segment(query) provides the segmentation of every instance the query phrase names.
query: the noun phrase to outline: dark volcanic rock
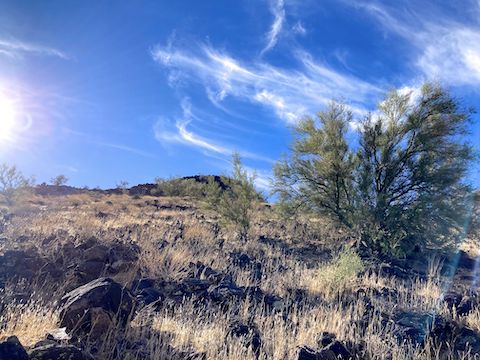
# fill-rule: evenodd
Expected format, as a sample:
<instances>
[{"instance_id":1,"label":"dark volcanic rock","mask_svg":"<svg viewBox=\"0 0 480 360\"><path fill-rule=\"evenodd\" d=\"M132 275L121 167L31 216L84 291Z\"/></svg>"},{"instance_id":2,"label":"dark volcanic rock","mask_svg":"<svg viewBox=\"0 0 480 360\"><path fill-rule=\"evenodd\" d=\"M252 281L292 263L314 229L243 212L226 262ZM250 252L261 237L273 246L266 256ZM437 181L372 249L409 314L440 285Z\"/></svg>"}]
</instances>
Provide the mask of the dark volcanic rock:
<instances>
[{"instance_id":1,"label":"dark volcanic rock","mask_svg":"<svg viewBox=\"0 0 480 360\"><path fill-rule=\"evenodd\" d=\"M307 346L303 346L298 349L297 358L297 360L316 360L318 359L317 355L317 351Z\"/></svg>"},{"instance_id":2,"label":"dark volcanic rock","mask_svg":"<svg viewBox=\"0 0 480 360\"><path fill-rule=\"evenodd\" d=\"M298 352L297 359L300 360L346 360L353 359L353 354L351 350L343 343L337 340L336 339L336 335L328 332L322 332L317 338L317 343L320 350L315 350L306 346L300 347Z\"/></svg>"},{"instance_id":3,"label":"dark volcanic rock","mask_svg":"<svg viewBox=\"0 0 480 360\"><path fill-rule=\"evenodd\" d=\"M0 343L0 360L29 360L28 354L19 341L17 337L11 336L5 341Z\"/></svg>"},{"instance_id":4,"label":"dark volcanic rock","mask_svg":"<svg viewBox=\"0 0 480 360\"><path fill-rule=\"evenodd\" d=\"M100 335L114 324L118 324L125 326L131 315L134 307L134 300L128 290L124 288L119 284L108 278L100 278L78 288L68 293L62 298L63 306L61 312L61 327L66 327L68 332L75 336L80 336L88 334L93 335L95 334Z\"/></svg>"},{"instance_id":5,"label":"dark volcanic rock","mask_svg":"<svg viewBox=\"0 0 480 360\"><path fill-rule=\"evenodd\" d=\"M40 256L35 249L30 249L26 250L9 250L5 251L4 255L0 257L0 278L1 282L5 282L6 280L17 279L24 279L31 280L39 274L39 270L47 263L47 259Z\"/></svg>"},{"instance_id":6,"label":"dark volcanic rock","mask_svg":"<svg viewBox=\"0 0 480 360\"><path fill-rule=\"evenodd\" d=\"M239 321L233 321L229 326L227 330L226 336L226 340L228 343L229 338L235 337L238 338L242 338L242 342L246 347L250 347L256 356L257 358L260 353L260 349L262 344L261 335L257 327L253 324L249 325L243 323Z\"/></svg>"},{"instance_id":7,"label":"dark volcanic rock","mask_svg":"<svg viewBox=\"0 0 480 360\"><path fill-rule=\"evenodd\" d=\"M78 348L72 345L49 344L37 347L30 351L30 359L33 360L93 360L94 358L90 355Z\"/></svg>"},{"instance_id":8,"label":"dark volcanic rock","mask_svg":"<svg viewBox=\"0 0 480 360\"><path fill-rule=\"evenodd\" d=\"M423 345L426 337L429 336L435 344L443 344L442 350L447 350L447 343L450 349L459 352L465 352L470 350L474 353L480 353L480 334L479 334L460 323L452 320L445 319L432 313L398 312L394 316L394 333L399 342L410 341L416 345Z\"/></svg>"},{"instance_id":9,"label":"dark volcanic rock","mask_svg":"<svg viewBox=\"0 0 480 360\"><path fill-rule=\"evenodd\" d=\"M435 315L432 313L418 313L414 312L400 311L394 315L393 319L395 323L394 332L395 335L400 342L407 340L411 341L415 345L422 345L425 339L433 325L435 320Z\"/></svg>"},{"instance_id":10,"label":"dark volcanic rock","mask_svg":"<svg viewBox=\"0 0 480 360\"><path fill-rule=\"evenodd\" d=\"M455 292L449 292L444 295L444 301L449 309L455 309L457 314L463 316L468 314L478 303L478 299L472 295L473 296L467 295L463 295L459 293Z\"/></svg>"}]
</instances>

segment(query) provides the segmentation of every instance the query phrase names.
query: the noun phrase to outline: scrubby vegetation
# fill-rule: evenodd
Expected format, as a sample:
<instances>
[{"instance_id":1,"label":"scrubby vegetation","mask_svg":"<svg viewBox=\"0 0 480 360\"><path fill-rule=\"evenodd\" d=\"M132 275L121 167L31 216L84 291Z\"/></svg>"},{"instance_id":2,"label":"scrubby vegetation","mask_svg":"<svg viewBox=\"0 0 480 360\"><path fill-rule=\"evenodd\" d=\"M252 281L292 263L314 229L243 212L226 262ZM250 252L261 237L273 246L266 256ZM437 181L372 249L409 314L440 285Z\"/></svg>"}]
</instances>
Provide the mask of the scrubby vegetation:
<instances>
[{"instance_id":1,"label":"scrubby vegetation","mask_svg":"<svg viewBox=\"0 0 480 360\"><path fill-rule=\"evenodd\" d=\"M15 167L0 167L0 190L6 211L0 214L0 359L19 355L21 359L252 359L371 359L388 360L411 359L479 359L480 349L480 303L477 284L480 230L479 201L463 179L474 154L461 137L469 117L456 100L438 86L426 85L419 100L393 91L380 105L376 113L368 115L359 128L357 147L346 139L353 118L346 105L333 103L315 119L306 119L298 124L291 155L277 165L275 187L280 203L269 205L255 189L254 176L246 171L238 154L232 157L232 173L224 176L196 176L158 181L129 188L124 181L111 190L88 190L65 186L65 178L57 177L52 184L33 187ZM20 192L26 188L21 207L13 206Z\"/></svg>"},{"instance_id":2,"label":"scrubby vegetation","mask_svg":"<svg viewBox=\"0 0 480 360\"><path fill-rule=\"evenodd\" d=\"M29 179L22 174L15 166L10 166L6 164L0 164L0 194L7 206L12 206L20 193L24 191L30 186L34 183L33 179Z\"/></svg>"},{"instance_id":3,"label":"scrubby vegetation","mask_svg":"<svg viewBox=\"0 0 480 360\"><path fill-rule=\"evenodd\" d=\"M472 286L462 271L468 270L468 261L462 259L453 281L445 270L450 266L448 256L427 266L430 255L403 263L384 263L360 257L352 250L342 250L341 244L349 243L353 235L325 219L306 218L287 221L277 217L273 210L265 206L253 210L248 242L241 241L229 227L220 226L221 218L200 201L186 198L142 196L136 199L126 194L110 195L91 191L83 194L57 197L33 195L30 201L31 212L13 217L3 235L0 273L5 284L1 336L17 335L24 346L32 346L49 333L58 335L65 313L60 299L69 290L102 276L107 276L126 287L135 299L136 307L129 315L126 327L99 315L97 321L104 336L96 338L96 327L89 328L88 341L61 340L73 344L100 359L114 359L120 351L123 358L182 359L186 358L267 359L297 359L302 348L318 349L317 341L323 332L333 333L355 359L433 359L438 353L451 359L474 359L480 342L469 334L470 345L463 345L449 335L466 338L468 329L477 330L479 306L474 299L466 309L464 290ZM435 327L445 332L445 337L427 331L435 319ZM448 299L451 293L461 298L455 303ZM13 273L26 279L18 283ZM79 336L76 330L67 329L68 333Z\"/></svg>"},{"instance_id":4,"label":"scrubby vegetation","mask_svg":"<svg viewBox=\"0 0 480 360\"><path fill-rule=\"evenodd\" d=\"M419 99L413 99L411 93L403 94L393 90L379 105L377 111L367 116L359 125L359 144L356 149L346 141L346 133L353 116L345 105L332 103L328 109L318 114L318 122L311 118L301 121L296 128L297 137L291 157L279 163L275 169L276 177L275 191L280 195L280 200L284 207L310 211L335 217L339 222L358 231L370 250L389 255L403 256L417 247L435 244L455 246L464 235L464 225L470 213L472 191L464 179L474 157L472 148L464 139L471 112L461 108L459 102L440 86L432 84L424 84Z\"/></svg>"}]
</instances>

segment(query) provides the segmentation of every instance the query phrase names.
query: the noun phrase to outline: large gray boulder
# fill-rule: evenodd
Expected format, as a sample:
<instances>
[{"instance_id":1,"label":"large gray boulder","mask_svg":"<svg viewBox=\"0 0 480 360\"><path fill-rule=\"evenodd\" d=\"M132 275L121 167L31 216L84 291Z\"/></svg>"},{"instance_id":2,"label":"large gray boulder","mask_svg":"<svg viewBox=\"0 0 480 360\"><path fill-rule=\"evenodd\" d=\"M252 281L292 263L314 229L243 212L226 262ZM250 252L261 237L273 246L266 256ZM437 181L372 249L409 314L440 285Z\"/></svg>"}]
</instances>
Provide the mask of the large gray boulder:
<instances>
[{"instance_id":1,"label":"large gray boulder","mask_svg":"<svg viewBox=\"0 0 480 360\"><path fill-rule=\"evenodd\" d=\"M114 326L120 329L126 325L132 314L134 307L134 300L130 292L121 285L109 278L99 278L79 287L68 293L62 299L63 305L61 311L61 327L65 327L68 333L74 337L79 338L88 335L92 338L103 335Z\"/></svg>"}]
</instances>

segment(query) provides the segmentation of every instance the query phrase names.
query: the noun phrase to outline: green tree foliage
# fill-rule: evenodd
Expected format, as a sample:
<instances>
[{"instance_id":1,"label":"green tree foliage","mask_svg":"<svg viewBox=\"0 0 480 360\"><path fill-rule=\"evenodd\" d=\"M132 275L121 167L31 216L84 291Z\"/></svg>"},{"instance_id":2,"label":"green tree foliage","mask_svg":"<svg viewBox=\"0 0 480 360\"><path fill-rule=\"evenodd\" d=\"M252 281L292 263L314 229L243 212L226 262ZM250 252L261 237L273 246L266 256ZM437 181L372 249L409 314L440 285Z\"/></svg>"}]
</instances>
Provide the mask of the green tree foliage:
<instances>
[{"instance_id":1,"label":"green tree foliage","mask_svg":"<svg viewBox=\"0 0 480 360\"><path fill-rule=\"evenodd\" d=\"M165 196L176 196L185 197L202 198L207 195L207 184L194 179L176 178L167 179L157 178L155 180L157 187L157 191L161 194Z\"/></svg>"},{"instance_id":2,"label":"green tree foliage","mask_svg":"<svg viewBox=\"0 0 480 360\"><path fill-rule=\"evenodd\" d=\"M353 203L352 185L354 164L354 157L348 147L345 137L352 115L343 104L331 103L328 110L318 113L319 127L313 118L307 118L299 123L295 129L297 137L293 144L292 158L281 161L274 169L276 180L275 188L280 197L280 202L288 213L301 208L330 215L342 222L350 225Z\"/></svg>"},{"instance_id":3,"label":"green tree foliage","mask_svg":"<svg viewBox=\"0 0 480 360\"><path fill-rule=\"evenodd\" d=\"M402 94L394 90L378 105L378 111L367 116L360 126L358 150L353 151L346 141L346 129L351 117L343 105L331 104L328 110L319 114L319 124L311 119L303 120L295 130L299 137L294 144L291 158L279 163L275 170L276 180L274 189L280 196L281 203L300 204L308 209L332 215L343 224L360 230L363 238L374 250L388 254L403 255L417 245L454 243L462 234L468 209L467 200L472 193L464 181L468 167L473 159L472 148L462 140L472 111L462 109L457 101L444 89L437 85L424 84L419 99L412 99L410 94Z\"/></svg>"},{"instance_id":4,"label":"green tree foliage","mask_svg":"<svg viewBox=\"0 0 480 360\"><path fill-rule=\"evenodd\" d=\"M6 164L0 164L0 195L2 195L5 202L8 206L12 206L20 192L33 184L33 179L28 179L14 166L9 166Z\"/></svg>"},{"instance_id":5,"label":"green tree foliage","mask_svg":"<svg viewBox=\"0 0 480 360\"><path fill-rule=\"evenodd\" d=\"M61 174L51 179L50 183L55 186L60 186L65 185L68 181L69 180L65 175Z\"/></svg>"},{"instance_id":6,"label":"green tree foliage","mask_svg":"<svg viewBox=\"0 0 480 360\"><path fill-rule=\"evenodd\" d=\"M248 240L248 235L251 222L252 212L254 205L261 197L255 189L254 185L255 175L249 175L242 165L241 159L239 153L234 153L232 157L232 165L233 169L230 177L224 177L227 186L227 190L222 191L217 184L211 181L208 186L208 194L207 199L210 206L227 222L235 226L238 232L239 236L242 240Z\"/></svg>"}]
</instances>

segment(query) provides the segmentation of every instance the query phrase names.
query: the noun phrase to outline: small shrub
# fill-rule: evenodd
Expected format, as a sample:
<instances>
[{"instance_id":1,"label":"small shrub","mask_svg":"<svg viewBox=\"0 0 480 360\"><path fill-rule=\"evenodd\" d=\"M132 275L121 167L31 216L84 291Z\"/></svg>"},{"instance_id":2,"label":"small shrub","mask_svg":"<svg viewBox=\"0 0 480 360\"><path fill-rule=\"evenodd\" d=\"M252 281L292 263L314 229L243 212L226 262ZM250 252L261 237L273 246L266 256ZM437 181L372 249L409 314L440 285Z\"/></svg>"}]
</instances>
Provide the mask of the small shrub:
<instances>
[{"instance_id":1,"label":"small shrub","mask_svg":"<svg viewBox=\"0 0 480 360\"><path fill-rule=\"evenodd\" d=\"M224 221L235 226L241 240L247 240L249 231L254 204L260 197L254 186L255 175L249 175L242 165L241 159L238 153L234 153L232 157L232 163L233 169L231 178L224 178L229 189L222 191L217 184L209 183L208 190L207 200L211 208L218 212Z\"/></svg>"},{"instance_id":2,"label":"small shrub","mask_svg":"<svg viewBox=\"0 0 480 360\"><path fill-rule=\"evenodd\" d=\"M307 288L311 290L323 293L325 296L330 297L334 296L345 289L352 281L356 279L359 273L364 270L364 265L359 255L354 250L349 250L342 252L328 264L317 269L316 272L309 280L314 283L307 284Z\"/></svg>"},{"instance_id":3,"label":"small shrub","mask_svg":"<svg viewBox=\"0 0 480 360\"><path fill-rule=\"evenodd\" d=\"M51 179L51 184L55 186L59 186L66 185L69 179L64 175L62 174Z\"/></svg>"},{"instance_id":4,"label":"small shrub","mask_svg":"<svg viewBox=\"0 0 480 360\"><path fill-rule=\"evenodd\" d=\"M14 166L9 166L6 164L2 164L0 167L0 195L2 195L7 206L12 206L19 194L34 183L33 179L28 179Z\"/></svg>"}]
</instances>

